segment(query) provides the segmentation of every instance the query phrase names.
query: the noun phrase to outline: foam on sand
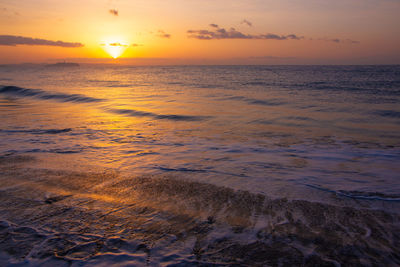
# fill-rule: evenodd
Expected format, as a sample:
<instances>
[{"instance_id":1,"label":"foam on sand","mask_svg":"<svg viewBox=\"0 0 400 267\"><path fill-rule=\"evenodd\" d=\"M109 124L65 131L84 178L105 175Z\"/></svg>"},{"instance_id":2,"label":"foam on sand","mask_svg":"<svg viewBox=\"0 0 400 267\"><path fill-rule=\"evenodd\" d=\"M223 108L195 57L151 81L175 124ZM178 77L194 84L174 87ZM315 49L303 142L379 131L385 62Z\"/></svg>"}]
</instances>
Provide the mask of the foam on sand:
<instances>
[{"instance_id":1,"label":"foam on sand","mask_svg":"<svg viewBox=\"0 0 400 267\"><path fill-rule=\"evenodd\" d=\"M79 172L30 168L27 163L35 158L6 156L0 162L0 211L0 263L5 264L32 264L83 265L111 264L134 265L205 264L222 265L241 264L246 266L263 265L317 266L360 265L399 265L400 214L369 208L367 201L357 206L333 205L301 200L272 199L267 196L188 180L175 176L156 176L124 177L115 172Z\"/></svg>"}]
</instances>

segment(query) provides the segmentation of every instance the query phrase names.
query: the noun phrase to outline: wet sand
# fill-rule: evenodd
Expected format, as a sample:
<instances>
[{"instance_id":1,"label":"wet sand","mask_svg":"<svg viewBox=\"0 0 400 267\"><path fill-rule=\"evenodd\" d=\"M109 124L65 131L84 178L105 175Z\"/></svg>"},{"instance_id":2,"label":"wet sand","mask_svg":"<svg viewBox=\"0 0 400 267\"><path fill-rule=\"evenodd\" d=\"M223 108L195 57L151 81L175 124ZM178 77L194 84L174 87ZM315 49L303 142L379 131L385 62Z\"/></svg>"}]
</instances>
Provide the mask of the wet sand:
<instances>
[{"instance_id":1,"label":"wet sand","mask_svg":"<svg viewBox=\"0 0 400 267\"><path fill-rule=\"evenodd\" d=\"M29 156L2 156L0 162L0 264L4 266L22 265L69 266L85 265L108 266L115 263L124 266L184 266L188 265L211 266L345 266L394 266L400 264L400 216L398 212L372 208L371 202L360 200L349 201L336 196L330 197L337 198L333 204L321 203L304 200L272 199L266 196L188 180L180 177L162 175L127 177L111 171L85 173L70 171L33 168L32 164L36 159Z\"/></svg>"}]
</instances>

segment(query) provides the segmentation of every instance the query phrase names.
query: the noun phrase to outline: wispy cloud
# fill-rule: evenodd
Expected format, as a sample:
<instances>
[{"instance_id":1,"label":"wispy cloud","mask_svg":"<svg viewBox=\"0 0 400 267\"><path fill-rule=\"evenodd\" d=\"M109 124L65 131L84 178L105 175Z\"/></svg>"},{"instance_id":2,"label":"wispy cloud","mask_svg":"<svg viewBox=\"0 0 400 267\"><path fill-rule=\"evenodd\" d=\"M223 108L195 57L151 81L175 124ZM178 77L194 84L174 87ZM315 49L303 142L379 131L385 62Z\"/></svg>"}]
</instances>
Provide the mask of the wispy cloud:
<instances>
[{"instance_id":1,"label":"wispy cloud","mask_svg":"<svg viewBox=\"0 0 400 267\"><path fill-rule=\"evenodd\" d=\"M241 24L245 24L249 26L250 27L254 26L253 25L251 22L245 19L241 21Z\"/></svg>"},{"instance_id":2,"label":"wispy cloud","mask_svg":"<svg viewBox=\"0 0 400 267\"><path fill-rule=\"evenodd\" d=\"M253 57L249 57L246 59L261 60L292 60L297 58L295 57L286 57L270 56L251 56Z\"/></svg>"},{"instance_id":3,"label":"wispy cloud","mask_svg":"<svg viewBox=\"0 0 400 267\"><path fill-rule=\"evenodd\" d=\"M143 45L135 43L134 43L130 45L119 43L112 43L106 44L103 43L99 45L102 46L106 46L121 47L131 47L129 46L134 47L143 46Z\"/></svg>"},{"instance_id":4,"label":"wispy cloud","mask_svg":"<svg viewBox=\"0 0 400 267\"><path fill-rule=\"evenodd\" d=\"M163 38L167 38L167 39L171 38L171 35L167 33L166 33L162 30L158 30L157 36Z\"/></svg>"},{"instance_id":5,"label":"wispy cloud","mask_svg":"<svg viewBox=\"0 0 400 267\"><path fill-rule=\"evenodd\" d=\"M358 44L361 42L359 41L348 39L331 38L321 38L319 39L318 40L330 42L337 43L356 44Z\"/></svg>"},{"instance_id":6,"label":"wispy cloud","mask_svg":"<svg viewBox=\"0 0 400 267\"><path fill-rule=\"evenodd\" d=\"M114 9L109 9L109 13L115 16L118 16L119 14L118 10Z\"/></svg>"},{"instance_id":7,"label":"wispy cloud","mask_svg":"<svg viewBox=\"0 0 400 267\"><path fill-rule=\"evenodd\" d=\"M126 47L129 46L124 44L118 43L111 43L108 45L113 46L117 46Z\"/></svg>"},{"instance_id":8,"label":"wispy cloud","mask_svg":"<svg viewBox=\"0 0 400 267\"><path fill-rule=\"evenodd\" d=\"M298 36L294 34L284 35L271 34L271 33L255 35L250 34L246 34L236 30L235 28L231 28L227 31L225 28L221 28L216 24L210 24L210 27L215 28L211 30L188 30L187 32L189 37L198 39L202 40L225 39L254 39L277 40L299 40L305 38L302 36Z\"/></svg>"},{"instance_id":9,"label":"wispy cloud","mask_svg":"<svg viewBox=\"0 0 400 267\"><path fill-rule=\"evenodd\" d=\"M43 46L54 46L63 47L74 48L81 47L85 46L82 43L74 42L54 41L43 39L27 37L8 35L0 35L0 45L8 46L27 45L31 45L36 46L34 45Z\"/></svg>"},{"instance_id":10,"label":"wispy cloud","mask_svg":"<svg viewBox=\"0 0 400 267\"><path fill-rule=\"evenodd\" d=\"M0 12L3 13L4 13L9 16L12 15L18 16L20 15L19 12L10 10L6 8L0 8Z\"/></svg>"}]
</instances>

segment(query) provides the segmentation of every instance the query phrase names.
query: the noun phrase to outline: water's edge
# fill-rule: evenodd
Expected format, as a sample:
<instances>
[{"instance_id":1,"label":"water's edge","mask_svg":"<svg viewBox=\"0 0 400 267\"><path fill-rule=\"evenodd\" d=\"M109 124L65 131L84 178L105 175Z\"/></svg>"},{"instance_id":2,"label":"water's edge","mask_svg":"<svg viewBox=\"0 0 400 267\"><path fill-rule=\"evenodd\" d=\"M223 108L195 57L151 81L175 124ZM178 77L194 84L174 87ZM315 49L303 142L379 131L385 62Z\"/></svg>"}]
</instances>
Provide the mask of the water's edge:
<instances>
[{"instance_id":1,"label":"water's edge","mask_svg":"<svg viewBox=\"0 0 400 267\"><path fill-rule=\"evenodd\" d=\"M350 265L400 265L400 214L368 208L366 204L355 207L333 205L302 200L271 199L266 196L168 176L123 177L114 172L92 173L31 168L28 163L36 159L28 156L2 157L0 164L0 262L5 265L22 264L90 265L114 263L137 265L181 265L190 264L223 266L228 265L252 266L257 265L325 266Z\"/></svg>"}]
</instances>

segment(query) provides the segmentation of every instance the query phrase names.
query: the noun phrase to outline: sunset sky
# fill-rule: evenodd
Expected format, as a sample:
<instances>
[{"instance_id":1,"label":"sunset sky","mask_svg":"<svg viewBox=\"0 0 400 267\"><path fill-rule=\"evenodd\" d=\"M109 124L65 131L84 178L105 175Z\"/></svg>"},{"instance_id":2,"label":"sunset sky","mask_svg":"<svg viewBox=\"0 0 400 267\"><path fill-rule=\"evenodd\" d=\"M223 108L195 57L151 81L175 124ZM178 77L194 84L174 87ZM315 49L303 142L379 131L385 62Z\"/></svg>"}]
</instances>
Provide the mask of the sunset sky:
<instances>
[{"instance_id":1,"label":"sunset sky","mask_svg":"<svg viewBox=\"0 0 400 267\"><path fill-rule=\"evenodd\" d=\"M231 0L72 0L65 1L43 0L0 0L0 64L33 62L31 63L54 62L62 60L91 63L112 62L130 64L400 64L400 1L396 0Z\"/></svg>"}]
</instances>

